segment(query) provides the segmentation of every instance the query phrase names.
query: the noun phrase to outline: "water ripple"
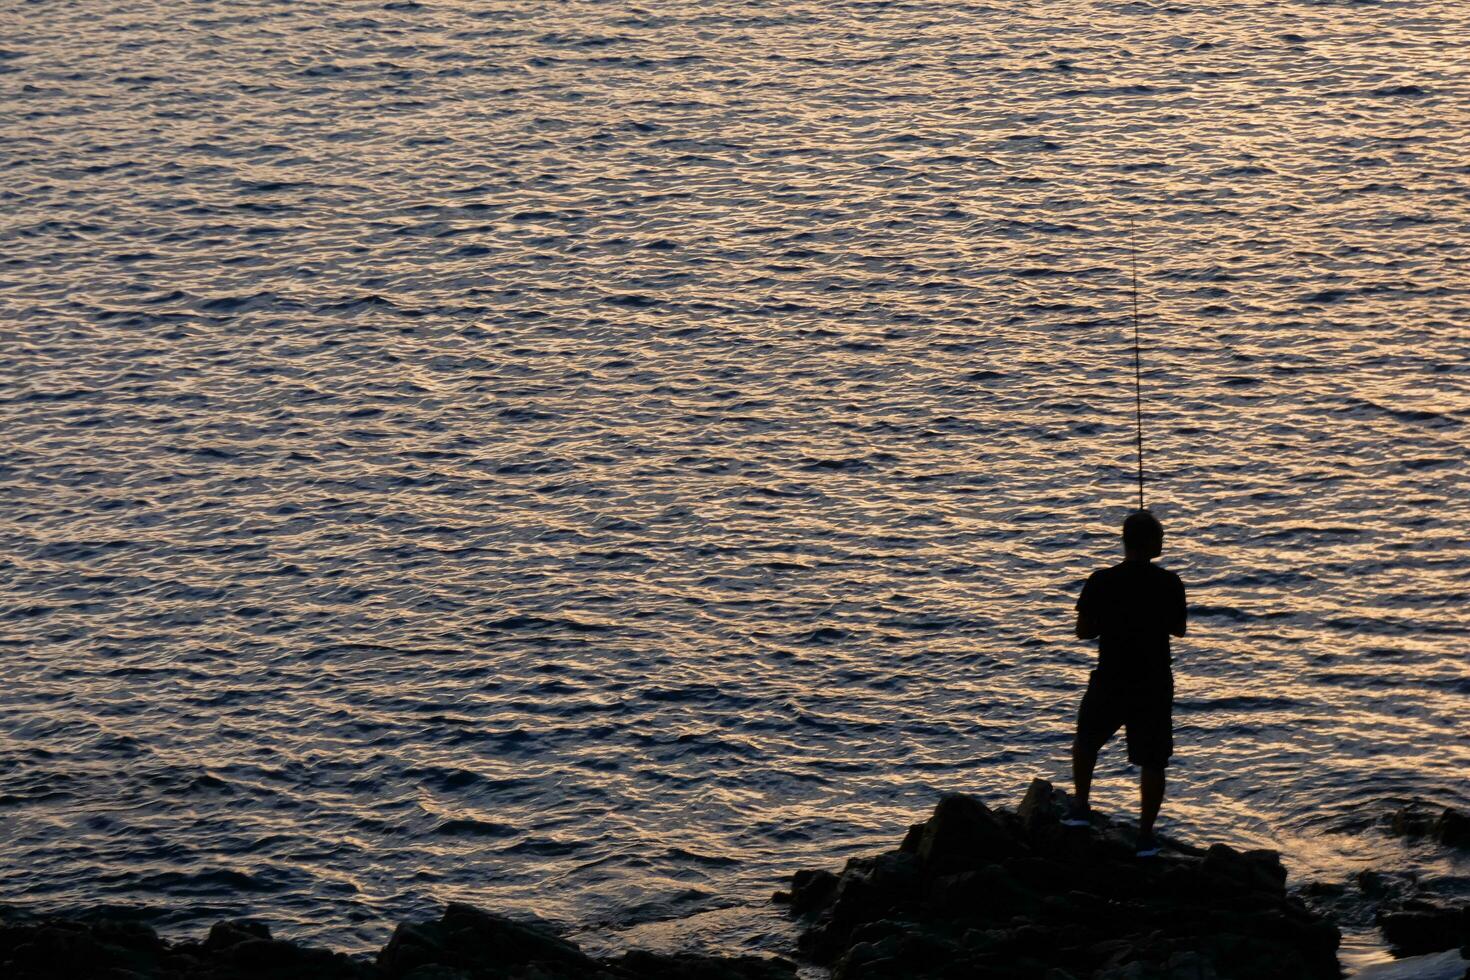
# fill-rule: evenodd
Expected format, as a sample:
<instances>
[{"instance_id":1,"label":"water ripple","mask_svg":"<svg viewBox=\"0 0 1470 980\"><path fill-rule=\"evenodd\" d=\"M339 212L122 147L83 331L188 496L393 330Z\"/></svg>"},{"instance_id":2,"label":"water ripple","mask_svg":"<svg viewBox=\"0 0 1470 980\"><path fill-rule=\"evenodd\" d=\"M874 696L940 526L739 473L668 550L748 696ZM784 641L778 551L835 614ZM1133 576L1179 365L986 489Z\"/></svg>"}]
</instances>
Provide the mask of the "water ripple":
<instances>
[{"instance_id":1,"label":"water ripple","mask_svg":"<svg viewBox=\"0 0 1470 980\"><path fill-rule=\"evenodd\" d=\"M1430 869L1448 857L1381 838L1373 820L1406 800L1467 805L1463 732L1470 535L1464 430L1470 415L1466 22L1455 4L1057 3L1026 11L954 3L466 5L236 2L225 7L75 2L2 15L0 130L7 142L0 292L9 369L0 380L2 813L9 833L4 890L57 906L101 901L150 908L167 925L249 910L299 937L373 949L385 923L453 897L613 929L762 901L780 874L882 844L944 789L1014 796L1033 774L1064 774L1074 707L1091 653L1069 637L1071 603L1086 571L1110 557L1132 477L1129 228L1139 246L1152 499L1170 529L1170 563L1195 587L1196 623L1178 650L1180 751L1167 816L1182 833L1284 848L1300 872L1335 877L1370 863ZM1132 807L1117 752L1104 759L1103 807Z\"/></svg>"}]
</instances>

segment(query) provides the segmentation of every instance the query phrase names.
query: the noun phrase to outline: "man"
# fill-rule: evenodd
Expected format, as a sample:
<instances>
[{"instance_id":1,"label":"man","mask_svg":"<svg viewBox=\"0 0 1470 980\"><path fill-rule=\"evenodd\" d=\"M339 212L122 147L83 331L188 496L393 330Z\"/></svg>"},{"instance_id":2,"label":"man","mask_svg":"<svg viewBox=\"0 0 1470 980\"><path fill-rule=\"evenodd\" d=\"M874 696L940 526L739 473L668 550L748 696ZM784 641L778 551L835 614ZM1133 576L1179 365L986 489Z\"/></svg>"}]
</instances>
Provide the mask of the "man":
<instances>
[{"instance_id":1,"label":"man","mask_svg":"<svg viewBox=\"0 0 1470 980\"><path fill-rule=\"evenodd\" d=\"M1076 635L1082 639L1099 639L1099 657L1080 707L1072 752L1075 795L1068 825L1090 824L1089 795L1098 751L1121 727L1125 728L1129 761L1140 767L1140 813L1137 852L1142 858L1159 853L1153 829L1165 790L1165 768L1172 753L1172 712L1173 686L1169 636L1185 636L1187 612L1185 588L1177 575L1152 563L1162 552L1163 528L1147 509L1132 513L1123 524L1124 562L1091 574L1078 600Z\"/></svg>"}]
</instances>

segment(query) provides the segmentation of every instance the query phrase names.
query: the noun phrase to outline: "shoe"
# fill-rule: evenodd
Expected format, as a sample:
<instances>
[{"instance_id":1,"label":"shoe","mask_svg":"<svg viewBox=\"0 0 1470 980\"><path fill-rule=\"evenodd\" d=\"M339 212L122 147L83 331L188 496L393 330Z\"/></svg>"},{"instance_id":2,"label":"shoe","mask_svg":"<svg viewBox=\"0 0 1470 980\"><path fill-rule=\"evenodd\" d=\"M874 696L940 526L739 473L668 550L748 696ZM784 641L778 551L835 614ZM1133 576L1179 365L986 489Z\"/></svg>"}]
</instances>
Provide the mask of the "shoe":
<instances>
[{"instance_id":1,"label":"shoe","mask_svg":"<svg viewBox=\"0 0 1470 980\"><path fill-rule=\"evenodd\" d=\"M1092 826L1091 813L1090 807L1080 807L1074 804L1068 810L1067 814L1061 821L1062 826L1075 827L1088 827Z\"/></svg>"},{"instance_id":2,"label":"shoe","mask_svg":"<svg viewBox=\"0 0 1470 980\"><path fill-rule=\"evenodd\" d=\"M1136 843L1136 856L1140 858L1147 858L1157 856L1161 850L1161 845L1155 836L1150 833L1140 833Z\"/></svg>"}]
</instances>

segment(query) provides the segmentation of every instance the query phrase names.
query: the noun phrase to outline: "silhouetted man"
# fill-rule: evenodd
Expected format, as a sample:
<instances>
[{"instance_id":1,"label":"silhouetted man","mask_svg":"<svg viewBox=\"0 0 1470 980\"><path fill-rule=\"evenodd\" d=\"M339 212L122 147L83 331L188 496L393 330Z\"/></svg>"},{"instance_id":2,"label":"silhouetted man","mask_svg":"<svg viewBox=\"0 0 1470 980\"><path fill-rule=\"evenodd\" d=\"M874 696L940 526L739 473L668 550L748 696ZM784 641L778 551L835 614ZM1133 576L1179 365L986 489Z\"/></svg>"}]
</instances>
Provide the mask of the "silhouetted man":
<instances>
[{"instance_id":1,"label":"silhouetted man","mask_svg":"<svg viewBox=\"0 0 1470 980\"><path fill-rule=\"evenodd\" d=\"M1077 602L1077 637L1084 639L1099 638L1099 658L1080 706L1072 752L1075 797L1068 823L1077 825L1089 822L1089 794L1098 751L1121 727L1125 728L1129 761L1140 767L1140 809L1138 855L1151 856L1159 850L1152 831L1165 791L1165 768L1173 750L1172 721L1173 684L1169 636L1185 636L1187 612L1185 588L1177 575L1152 563L1162 552L1163 528L1147 509L1132 513L1123 524L1124 562L1091 574Z\"/></svg>"}]
</instances>

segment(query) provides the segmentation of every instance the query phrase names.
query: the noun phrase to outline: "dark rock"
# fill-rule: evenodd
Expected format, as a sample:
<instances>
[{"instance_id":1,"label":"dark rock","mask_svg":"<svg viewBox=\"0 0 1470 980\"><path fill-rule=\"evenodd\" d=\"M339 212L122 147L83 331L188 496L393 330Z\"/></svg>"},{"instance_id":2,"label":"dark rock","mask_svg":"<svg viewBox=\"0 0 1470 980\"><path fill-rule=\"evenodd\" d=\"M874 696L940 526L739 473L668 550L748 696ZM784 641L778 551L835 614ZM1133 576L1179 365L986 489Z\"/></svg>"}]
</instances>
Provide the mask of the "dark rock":
<instances>
[{"instance_id":1,"label":"dark rock","mask_svg":"<svg viewBox=\"0 0 1470 980\"><path fill-rule=\"evenodd\" d=\"M1169 980L1217 980L1219 975L1211 962L1196 952L1186 951L1174 955L1164 964Z\"/></svg>"},{"instance_id":2,"label":"dark rock","mask_svg":"<svg viewBox=\"0 0 1470 980\"><path fill-rule=\"evenodd\" d=\"M721 957L631 951L616 958L592 958L542 925L515 921L465 905L450 905L438 920L402 923L374 965L333 951L272 938L268 927L254 919L236 919L215 923L204 942L165 942L149 927L131 922L61 917L38 917L0 907L0 977L4 980L394 980L748 980L795 980L795 965L783 959L751 956Z\"/></svg>"},{"instance_id":3,"label":"dark rock","mask_svg":"<svg viewBox=\"0 0 1470 980\"><path fill-rule=\"evenodd\" d=\"M887 972L886 964L897 963L903 950L903 938L898 935L888 935L871 942L854 942L835 965L833 971L834 980L859 976L865 973Z\"/></svg>"},{"instance_id":4,"label":"dark rock","mask_svg":"<svg viewBox=\"0 0 1470 980\"><path fill-rule=\"evenodd\" d=\"M793 875L791 893L791 904L794 911L802 913L816 910L829 904L838 883L838 876L827 870L800 870Z\"/></svg>"},{"instance_id":5,"label":"dark rock","mask_svg":"<svg viewBox=\"0 0 1470 980\"><path fill-rule=\"evenodd\" d=\"M1067 798L1065 793L1055 789L1048 781L1037 778L1032 781L1016 812L1026 830L1033 834L1048 826L1058 824L1065 815L1067 808Z\"/></svg>"},{"instance_id":6,"label":"dark rock","mask_svg":"<svg viewBox=\"0 0 1470 980\"><path fill-rule=\"evenodd\" d=\"M91 934L102 943L121 949L155 956L164 953L168 947L153 929L145 924L133 921L102 919L89 923Z\"/></svg>"},{"instance_id":7,"label":"dark rock","mask_svg":"<svg viewBox=\"0 0 1470 980\"><path fill-rule=\"evenodd\" d=\"M1376 921L1399 956L1412 956L1438 952L1470 944L1470 907L1443 907L1424 901L1408 901L1400 909L1380 912Z\"/></svg>"},{"instance_id":8,"label":"dark rock","mask_svg":"<svg viewBox=\"0 0 1470 980\"><path fill-rule=\"evenodd\" d=\"M283 980L288 977L303 980L325 980L329 978L354 978L366 975L366 967L339 953L319 948L305 947L288 941L252 938L231 945L222 951L218 961L246 976L266 976ZM229 968L217 972L228 973Z\"/></svg>"},{"instance_id":9,"label":"dark rock","mask_svg":"<svg viewBox=\"0 0 1470 980\"><path fill-rule=\"evenodd\" d=\"M631 951L608 963L615 976L653 980L764 980L795 980L795 965L784 959L747 956L723 958L689 954L656 954L643 951Z\"/></svg>"},{"instance_id":10,"label":"dark rock","mask_svg":"<svg viewBox=\"0 0 1470 980\"><path fill-rule=\"evenodd\" d=\"M1373 870L1365 870L1360 872L1353 878L1364 897L1377 899L1394 898L1405 894L1416 885L1416 876L1411 873L1396 873Z\"/></svg>"},{"instance_id":11,"label":"dark rock","mask_svg":"<svg viewBox=\"0 0 1470 980\"><path fill-rule=\"evenodd\" d=\"M931 903L941 908L999 919L1009 916L1025 916L1034 913L1039 905L1036 894L1022 886L1002 865L992 865L974 871L931 878L927 895Z\"/></svg>"},{"instance_id":12,"label":"dark rock","mask_svg":"<svg viewBox=\"0 0 1470 980\"><path fill-rule=\"evenodd\" d=\"M1006 856L1016 849L1017 843L1006 831L1004 826L981 801L973 797L955 794L942 798L920 836L916 855L926 871L943 873L973 870Z\"/></svg>"},{"instance_id":13,"label":"dark rock","mask_svg":"<svg viewBox=\"0 0 1470 980\"><path fill-rule=\"evenodd\" d=\"M1301 887L1301 893L1316 898L1338 898L1344 896L1347 892L1347 885L1341 882L1312 881Z\"/></svg>"},{"instance_id":14,"label":"dark rock","mask_svg":"<svg viewBox=\"0 0 1470 980\"><path fill-rule=\"evenodd\" d=\"M1424 804L1414 804L1398 809L1390 815L1387 822L1389 831L1396 836L1412 838L1428 838L1457 849L1470 849L1470 815L1452 808L1435 809Z\"/></svg>"},{"instance_id":15,"label":"dark rock","mask_svg":"<svg viewBox=\"0 0 1470 980\"><path fill-rule=\"evenodd\" d=\"M1470 849L1470 814L1446 808L1435 821L1432 830L1437 840L1449 846L1461 849Z\"/></svg>"},{"instance_id":16,"label":"dark rock","mask_svg":"<svg viewBox=\"0 0 1470 980\"><path fill-rule=\"evenodd\" d=\"M271 940L272 936L267 925L255 919L235 919L216 922L212 927L203 945L204 950L213 952L228 948L251 939Z\"/></svg>"},{"instance_id":17,"label":"dark rock","mask_svg":"<svg viewBox=\"0 0 1470 980\"><path fill-rule=\"evenodd\" d=\"M1429 833L1433 823L1433 816L1429 813L1416 807L1402 807L1389 816L1389 826L1392 833L1397 836L1410 837L1422 837Z\"/></svg>"},{"instance_id":18,"label":"dark rock","mask_svg":"<svg viewBox=\"0 0 1470 980\"><path fill-rule=\"evenodd\" d=\"M1277 852L1269 850L1257 850L1238 852L1224 844L1214 844L1207 850L1202 867L1204 874L1223 876L1246 888L1275 892L1284 888L1286 872Z\"/></svg>"},{"instance_id":19,"label":"dark rock","mask_svg":"<svg viewBox=\"0 0 1470 980\"><path fill-rule=\"evenodd\" d=\"M1140 861L1133 856L1132 833L1101 818L1090 828L1061 827L1067 797L1042 780L1034 781L1017 811L993 810L970 796L944 796L927 822L910 829L899 849L875 857L850 860L839 876L806 870L792 879L793 909L804 918L798 944L806 956L834 967L834 980L932 980L954 978L1037 980L1049 977L1182 980L1338 980L1336 926L1285 892L1286 872L1276 851L1239 851L1220 845L1206 851L1172 840L1160 858Z\"/></svg>"},{"instance_id":20,"label":"dark rock","mask_svg":"<svg viewBox=\"0 0 1470 980\"><path fill-rule=\"evenodd\" d=\"M146 925L128 921L50 916L18 918L0 925L0 975L9 980L89 980L93 978L117 980L229 980L371 980L377 973L369 966L336 952L269 940L269 931L260 923L248 919L216 924L205 943L167 943Z\"/></svg>"},{"instance_id":21,"label":"dark rock","mask_svg":"<svg viewBox=\"0 0 1470 980\"><path fill-rule=\"evenodd\" d=\"M877 887L888 890L901 897L911 894L918 888L921 878L921 865L916 856L898 851L878 855L874 860L871 871L871 878Z\"/></svg>"},{"instance_id":22,"label":"dark rock","mask_svg":"<svg viewBox=\"0 0 1470 980\"><path fill-rule=\"evenodd\" d=\"M890 908L893 897L889 893L875 885L870 874L850 871L840 876L830 908L834 921L849 923L869 921L882 915Z\"/></svg>"},{"instance_id":23,"label":"dark rock","mask_svg":"<svg viewBox=\"0 0 1470 980\"><path fill-rule=\"evenodd\" d=\"M461 903L450 903L439 920L401 923L377 958L378 965L389 978L405 977L415 969L431 964L475 973L489 968L490 963L500 970L535 964L544 971L556 971L569 975L594 975L598 965L574 944L541 927L520 922Z\"/></svg>"}]
</instances>

